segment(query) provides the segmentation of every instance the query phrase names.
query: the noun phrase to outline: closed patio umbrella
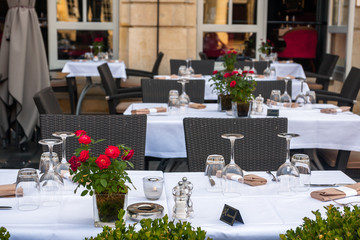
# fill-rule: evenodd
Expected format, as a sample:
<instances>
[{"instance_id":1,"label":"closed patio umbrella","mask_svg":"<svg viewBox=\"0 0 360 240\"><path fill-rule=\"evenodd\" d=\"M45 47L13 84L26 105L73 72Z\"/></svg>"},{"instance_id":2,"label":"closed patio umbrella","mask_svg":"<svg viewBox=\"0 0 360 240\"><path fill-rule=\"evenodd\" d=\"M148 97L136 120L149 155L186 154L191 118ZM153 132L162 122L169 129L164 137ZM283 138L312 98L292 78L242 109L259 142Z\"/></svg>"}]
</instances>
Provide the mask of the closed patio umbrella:
<instances>
[{"instance_id":1,"label":"closed patio umbrella","mask_svg":"<svg viewBox=\"0 0 360 240\"><path fill-rule=\"evenodd\" d=\"M34 128L38 121L38 113L33 98L34 94L45 87L50 86L48 67L45 50L38 19L35 9L36 0L7 0L9 8L5 20L4 33L2 37L0 52L0 115L0 135L3 139L9 128L9 116L14 116L14 121L17 121L22 128L25 135L21 142L26 142L32 135Z\"/></svg>"}]
</instances>

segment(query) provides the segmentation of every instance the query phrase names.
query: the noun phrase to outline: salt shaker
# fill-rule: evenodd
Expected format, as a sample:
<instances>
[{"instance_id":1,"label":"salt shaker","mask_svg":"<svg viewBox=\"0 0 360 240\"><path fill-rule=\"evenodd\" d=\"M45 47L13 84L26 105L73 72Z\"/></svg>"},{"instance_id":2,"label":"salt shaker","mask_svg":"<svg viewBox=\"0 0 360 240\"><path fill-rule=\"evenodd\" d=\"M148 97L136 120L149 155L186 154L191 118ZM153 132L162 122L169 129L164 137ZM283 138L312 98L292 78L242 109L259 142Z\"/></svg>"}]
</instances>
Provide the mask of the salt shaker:
<instances>
[{"instance_id":1,"label":"salt shaker","mask_svg":"<svg viewBox=\"0 0 360 240\"><path fill-rule=\"evenodd\" d=\"M255 100L256 104L256 112L258 113L262 113L263 111L263 105L264 99L261 95L260 93L258 97L257 96Z\"/></svg>"},{"instance_id":2,"label":"salt shaker","mask_svg":"<svg viewBox=\"0 0 360 240\"><path fill-rule=\"evenodd\" d=\"M185 189L188 189L188 197L187 204L189 216L192 216L194 212L193 207L193 203L190 197L191 197L192 192L193 188L193 184L189 181L188 181L187 177L183 177L182 179Z\"/></svg>"},{"instance_id":3,"label":"salt shaker","mask_svg":"<svg viewBox=\"0 0 360 240\"><path fill-rule=\"evenodd\" d=\"M181 181L179 181L177 186L174 187L172 193L174 197L175 204L173 208L173 218L175 219L182 220L186 220L188 217L189 216L187 203L188 199L188 189L184 187L184 183Z\"/></svg>"}]
</instances>

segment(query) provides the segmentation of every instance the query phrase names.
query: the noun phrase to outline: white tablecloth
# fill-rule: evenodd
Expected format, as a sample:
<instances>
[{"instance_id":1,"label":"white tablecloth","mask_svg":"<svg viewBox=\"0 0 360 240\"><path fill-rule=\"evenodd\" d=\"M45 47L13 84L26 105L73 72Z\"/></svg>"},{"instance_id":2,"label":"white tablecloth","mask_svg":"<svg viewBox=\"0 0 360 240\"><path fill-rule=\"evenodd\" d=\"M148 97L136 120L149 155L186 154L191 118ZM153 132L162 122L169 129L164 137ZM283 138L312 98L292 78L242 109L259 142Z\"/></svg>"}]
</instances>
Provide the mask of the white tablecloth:
<instances>
[{"instance_id":1,"label":"white tablecloth","mask_svg":"<svg viewBox=\"0 0 360 240\"><path fill-rule=\"evenodd\" d=\"M235 198L226 198L220 193L210 193L205 189L209 186L208 179L201 173L164 173L165 184L164 192L161 198L155 202L164 206L166 212L171 219L174 202L171 190L184 175L194 184L192 199L194 206L194 218L189 219L193 226L201 226L203 230L207 231L207 235L215 239L278 239L279 233L285 233L286 229L294 228L302 223L302 218L306 216L313 218L311 211L318 210L324 214L324 206L331 204L327 202L323 202L313 199L309 195L310 191L299 193L293 196L281 196L277 194L277 183L271 182L269 177L264 172L256 172L257 175L267 178L269 182L264 186L252 187L244 185L244 192L242 196ZM12 240L43 240L84 239L85 237L96 236L103 229L93 227L93 210L92 197L83 197L66 195L61 206L55 207L41 207L34 211L25 212L16 210L16 198L0 198L0 206L13 206L12 210L0 210L0 226L5 226L10 233ZM151 175L162 176L162 172L146 171L129 171L129 174L137 189L129 192L129 204L137 202L149 201L143 196L142 177ZM355 182L340 171L313 171L311 183L352 183ZM245 224L235 223L232 227L219 220L222 209L225 203L239 209ZM0 170L0 184L6 184L13 183L16 178L17 170ZM351 197L352 200L360 201L360 197ZM341 199L340 202L348 202L350 199ZM128 224L134 223L128 220ZM315 190L320 188L311 188Z\"/></svg>"},{"instance_id":2,"label":"white tablecloth","mask_svg":"<svg viewBox=\"0 0 360 240\"><path fill-rule=\"evenodd\" d=\"M288 132L299 133L301 137L295 138L291 141L291 149L314 148L339 149L353 151L360 151L360 116L354 114L350 112L334 114L328 114L320 113L320 108L328 107L333 105L314 104L313 107L318 109L280 109L280 117L288 117ZM187 114L183 115L148 115L147 122L147 126L145 155L150 156L164 158L185 158L186 154L185 139L183 127L183 117L224 118L232 118L224 112L217 112L217 104L207 104L206 109L193 109L189 108ZM131 115L131 109L148 108L159 106L166 106L166 104L156 104L144 103L142 104L133 104L123 113L126 115Z\"/></svg>"},{"instance_id":3,"label":"white tablecloth","mask_svg":"<svg viewBox=\"0 0 360 240\"><path fill-rule=\"evenodd\" d=\"M79 77L81 76L86 77L90 77L99 76L99 73L97 67L102 64L106 62L107 61L94 61L79 60L75 61L68 61L63 68L62 71L70 74L66 77ZM126 79L125 63L122 61L115 61L111 62L107 62L114 78L121 78Z\"/></svg>"}]
</instances>

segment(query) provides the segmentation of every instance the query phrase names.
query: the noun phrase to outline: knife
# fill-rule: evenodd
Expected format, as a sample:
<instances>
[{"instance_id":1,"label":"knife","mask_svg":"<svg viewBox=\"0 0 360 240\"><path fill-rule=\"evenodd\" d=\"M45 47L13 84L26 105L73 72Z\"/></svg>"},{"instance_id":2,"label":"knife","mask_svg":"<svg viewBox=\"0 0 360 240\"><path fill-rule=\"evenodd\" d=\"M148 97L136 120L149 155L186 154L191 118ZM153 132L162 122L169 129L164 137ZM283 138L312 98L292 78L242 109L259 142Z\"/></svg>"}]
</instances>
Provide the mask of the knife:
<instances>
[{"instance_id":1,"label":"knife","mask_svg":"<svg viewBox=\"0 0 360 240\"><path fill-rule=\"evenodd\" d=\"M351 182L350 184L348 183L336 183L332 184L305 184L305 186L316 187L337 187L347 185L351 185Z\"/></svg>"},{"instance_id":2,"label":"knife","mask_svg":"<svg viewBox=\"0 0 360 240\"><path fill-rule=\"evenodd\" d=\"M0 209L12 209L12 207L10 206L0 206Z\"/></svg>"}]
</instances>

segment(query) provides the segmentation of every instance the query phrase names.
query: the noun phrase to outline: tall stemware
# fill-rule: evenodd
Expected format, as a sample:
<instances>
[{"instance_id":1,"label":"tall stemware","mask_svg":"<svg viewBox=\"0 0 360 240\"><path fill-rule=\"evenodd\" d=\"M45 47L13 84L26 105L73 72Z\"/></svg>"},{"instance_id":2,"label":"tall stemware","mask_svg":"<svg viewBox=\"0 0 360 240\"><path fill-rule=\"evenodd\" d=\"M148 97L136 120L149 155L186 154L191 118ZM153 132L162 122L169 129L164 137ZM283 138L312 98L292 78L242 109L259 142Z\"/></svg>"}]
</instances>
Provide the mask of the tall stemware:
<instances>
[{"instance_id":1,"label":"tall stemware","mask_svg":"<svg viewBox=\"0 0 360 240\"><path fill-rule=\"evenodd\" d=\"M89 45L90 51L90 57L92 61L94 57L93 52L93 45Z\"/></svg>"},{"instance_id":2,"label":"tall stemware","mask_svg":"<svg viewBox=\"0 0 360 240\"><path fill-rule=\"evenodd\" d=\"M250 72L251 70L253 74L256 75L257 73L257 71L255 67L255 63L254 59L251 59L252 63L252 68L251 66Z\"/></svg>"},{"instance_id":3,"label":"tall stemware","mask_svg":"<svg viewBox=\"0 0 360 240\"><path fill-rule=\"evenodd\" d=\"M307 100L304 94L303 93L303 85L304 79L301 78L300 80L301 82L301 91L296 97L295 102L299 104L301 106L302 106L307 103Z\"/></svg>"},{"instance_id":4,"label":"tall stemware","mask_svg":"<svg viewBox=\"0 0 360 240\"><path fill-rule=\"evenodd\" d=\"M232 197L239 196L241 193L242 187L244 180L243 175L244 177L243 171L235 162L235 150L234 148L235 144L235 140L240 139L241 139L245 136L241 134L222 134L221 137L225 139L229 139L230 140L231 148L231 154L230 163L225 166L222 171L223 186L223 194L226 196Z\"/></svg>"},{"instance_id":5,"label":"tall stemware","mask_svg":"<svg viewBox=\"0 0 360 240\"><path fill-rule=\"evenodd\" d=\"M277 178L280 182L279 194L286 195L291 195L292 193L292 188L297 184L299 177L299 173L297 169L294 165L291 164L290 159L290 143L292 138L300 136L298 134L292 133L281 133L277 135L280 137L285 138L287 143L287 150L286 159L285 163L280 166L276 174Z\"/></svg>"},{"instance_id":6,"label":"tall stemware","mask_svg":"<svg viewBox=\"0 0 360 240\"><path fill-rule=\"evenodd\" d=\"M281 96L280 98L280 102L285 103L291 103L291 97L288 93L287 91L288 81L292 79L289 77L287 77L284 79L285 83L285 88L284 92Z\"/></svg>"},{"instance_id":7,"label":"tall stemware","mask_svg":"<svg viewBox=\"0 0 360 240\"><path fill-rule=\"evenodd\" d=\"M49 159L50 157L49 165L49 169L41 176L40 181L40 187L41 191L43 194L43 205L48 206L55 206L59 204L61 200L60 197L61 196L64 185L63 179L62 178L59 174L55 172L54 167L53 160L52 162L53 149L53 145L57 145L62 143L62 140L58 139L43 139L38 142L43 145L47 145L49 149Z\"/></svg>"},{"instance_id":8,"label":"tall stemware","mask_svg":"<svg viewBox=\"0 0 360 240\"><path fill-rule=\"evenodd\" d=\"M185 90L185 84L189 82L190 81L184 78L183 78L177 82L182 84L182 92L180 96L179 97L179 102L180 110L185 110L187 109L190 102L190 98L187 94Z\"/></svg>"},{"instance_id":9,"label":"tall stemware","mask_svg":"<svg viewBox=\"0 0 360 240\"><path fill-rule=\"evenodd\" d=\"M61 132L56 132L52 134L52 135L56 137L60 137L62 140L62 158L61 162L57 165L56 164L55 170L57 173L61 175L63 170L64 171L66 172L69 171L70 165L67 161L66 156L66 141L67 137L72 137L76 135L72 132L69 132L63 131Z\"/></svg>"},{"instance_id":10,"label":"tall stemware","mask_svg":"<svg viewBox=\"0 0 360 240\"><path fill-rule=\"evenodd\" d=\"M187 60L189 61L188 72L190 75L190 76L194 74L195 74L195 72L193 68L192 67L192 59L190 58Z\"/></svg>"}]
</instances>

